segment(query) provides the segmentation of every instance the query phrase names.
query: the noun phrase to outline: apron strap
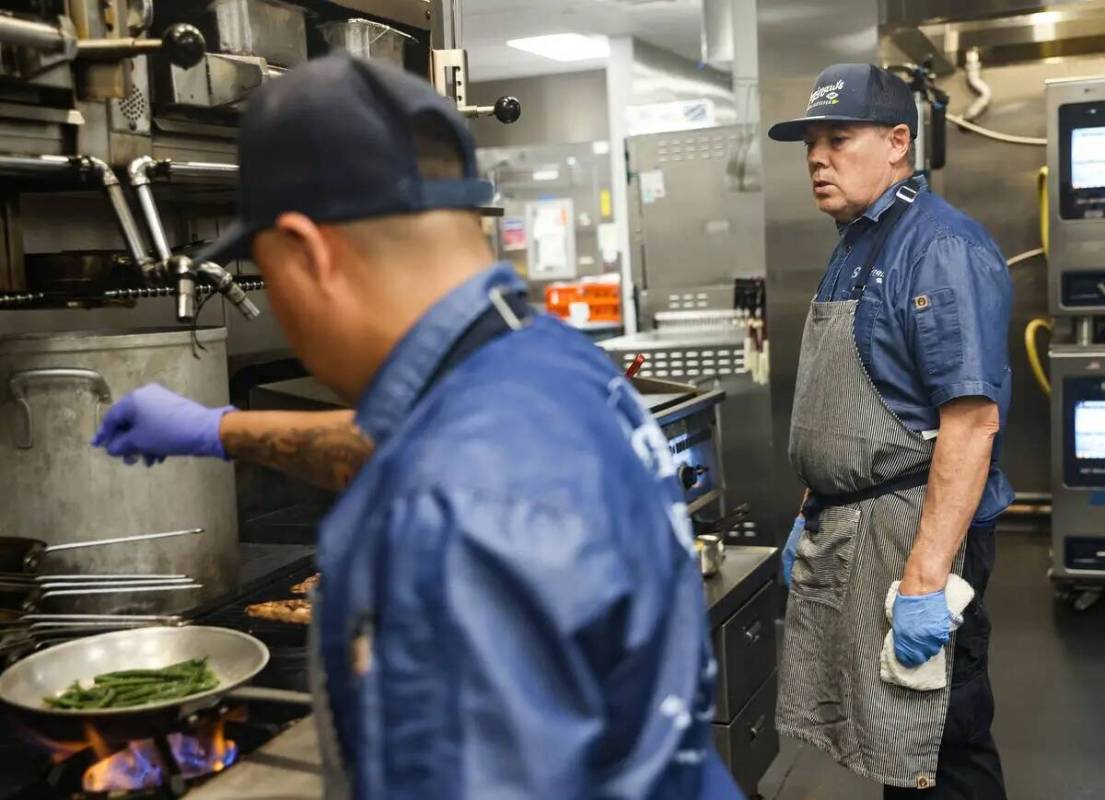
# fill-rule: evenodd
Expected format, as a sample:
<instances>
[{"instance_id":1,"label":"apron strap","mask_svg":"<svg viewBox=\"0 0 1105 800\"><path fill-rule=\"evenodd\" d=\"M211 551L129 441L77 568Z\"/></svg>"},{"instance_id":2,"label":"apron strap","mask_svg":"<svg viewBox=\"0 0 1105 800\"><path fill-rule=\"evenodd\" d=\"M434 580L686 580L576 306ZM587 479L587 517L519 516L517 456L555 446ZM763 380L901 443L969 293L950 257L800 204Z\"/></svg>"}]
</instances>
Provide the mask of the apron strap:
<instances>
[{"instance_id":1,"label":"apron strap","mask_svg":"<svg viewBox=\"0 0 1105 800\"><path fill-rule=\"evenodd\" d=\"M929 467L912 472L859 491L830 495L821 495L811 490L801 512L806 520L806 528L814 532L818 530L818 516L822 510L832 507L853 505L891 493L903 491L927 484L929 477Z\"/></svg>"},{"instance_id":2,"label":"apron strap","mask_svg":"<svg viewBox=\"0 0 1105 800\"><path fill-rule=\"evenodd\" d=\"M916 199L920 191L919 183L912 177L898 188L893 205L885 212L878 222L878 229L873 243L863 267L854 282L849 295L850 299L858 300L862 296L871 272L877 262L881 257L886 241L905 212Z\"/></svg>"},{"instance_id":3,"label":"apron strap","mask_svg":"<svg viewBox=\"0 0 1105 800\"><path fill-rule=\"evenodd\" d=\"M504 294L497 286L489 294L490 306L469 326L448 351L427 382L419 397L423 397L450 372L483 346L503 334L526 326L531 320L533 313L522 293Z\"/></svg>"}]
</instances>

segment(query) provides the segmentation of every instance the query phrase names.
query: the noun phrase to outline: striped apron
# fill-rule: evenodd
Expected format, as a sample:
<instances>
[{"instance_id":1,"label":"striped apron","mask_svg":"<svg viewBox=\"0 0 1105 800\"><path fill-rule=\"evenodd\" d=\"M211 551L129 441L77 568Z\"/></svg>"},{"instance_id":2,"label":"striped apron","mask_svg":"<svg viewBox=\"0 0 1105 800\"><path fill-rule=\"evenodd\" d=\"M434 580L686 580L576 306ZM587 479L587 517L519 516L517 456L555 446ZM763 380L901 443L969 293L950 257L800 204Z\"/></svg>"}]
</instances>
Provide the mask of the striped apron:
<instances>
[{"instance_id":1,"label":"striped apron","mask_svg":"<svg viewBox=\"0 0 1105 800\"><path fill-rule=\"evenodd\" d=\"M949 688L924 693L884 683L879 677L881 648L888 629L884 604L891 582L900 579L918 529L934 442L908 430L884 402L861 364L854 340L854 318L859 299L812 303L805 326L792 417L789 459L811 493L806 508L807 525L797 549L786 616L777 717L778 732L815 746L863 777L889 785L925 789L935 785L937 761L949 699ZM872 252L853 287L852 298L860 296L890 231L917 196L908 184L900 189L895 205L884 214ZM947 645L948 685L951 681L953 650ZM961 575L964 549L960 549L954 571Z\"/></svg>"}]
</instances>

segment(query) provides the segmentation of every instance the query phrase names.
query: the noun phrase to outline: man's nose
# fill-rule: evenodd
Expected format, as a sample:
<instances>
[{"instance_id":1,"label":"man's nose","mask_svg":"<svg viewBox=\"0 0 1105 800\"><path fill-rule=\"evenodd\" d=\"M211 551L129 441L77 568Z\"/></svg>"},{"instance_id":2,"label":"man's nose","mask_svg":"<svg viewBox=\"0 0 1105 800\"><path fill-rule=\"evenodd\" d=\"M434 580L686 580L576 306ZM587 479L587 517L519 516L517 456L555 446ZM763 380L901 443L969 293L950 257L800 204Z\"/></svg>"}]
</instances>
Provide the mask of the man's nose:
<instances>
[{"instance_id":1,"label":"man's nose","mask_svg":"<svg viewBox=\"0 0 1105 800\"><path fill-rule=\"evenodd\" d=\"M824 167L828 165L827 154L827 147L815 142L807 147L807 163L811 170Z\"/></svg>"}]
</instances>

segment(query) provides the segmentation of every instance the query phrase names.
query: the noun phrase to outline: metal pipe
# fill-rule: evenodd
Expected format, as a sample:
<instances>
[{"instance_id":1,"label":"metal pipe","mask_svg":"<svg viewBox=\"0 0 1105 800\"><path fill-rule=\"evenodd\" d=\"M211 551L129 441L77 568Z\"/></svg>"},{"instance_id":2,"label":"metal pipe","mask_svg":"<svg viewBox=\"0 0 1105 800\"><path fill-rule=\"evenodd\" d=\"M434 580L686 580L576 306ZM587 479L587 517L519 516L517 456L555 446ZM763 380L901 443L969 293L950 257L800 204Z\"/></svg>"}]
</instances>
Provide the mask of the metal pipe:
<instances>
[{"instance_id":1,"label":"metal pipe","mask_svg":"<svg viewBox=\"0 0 1105 800\"><path fill-rule=\"evenodd\" d=\"M75 37L69 37L58 27L44 23L25 20L9 16L0 15L0 42L10 45L27 47L49 51L64 51L72 47L75 52Z\"/></svg>"},{"instance_id":2,"label":"metal pipe","mask_svg":"<svg viewBox=\"0 0 1105 800\"><path fill-rule=\"evenodd\" d=\"M79 158L46 155L42 156L22 156L0 155L0 174L16 177L31 176L60 176L69 173L78 174L82 164Z\"/></svg>"},{"instance_id":3,"label":"metal pipe","mask_svg":"<svg viewBox=\"0 0 1105 800\"><path fill-rule=\"evenodd\" d=\"M1075 325L1076 340L1078 345L1083 346L1088 346L1094 344L1094 318L1091 316L1081 316L1076 318Z\"/></svg>"},{"instance_id":4,"label":"metal pipe","mask_svg":"<svg viewBox=\"0 0 1105 800\"><path fill-rule=\"evenodd\" d=\"M234 164L206 162L179 162L166 159L158 162L156 172L171 178L178 178L186 180L213 180L232 184L238 182L239 170L238 165Z\"/></svg>"},{"instance_id":5,"label":"metal pipe","mask_svg":"<svg viewBox=\"0 0 1105 800\"><path fill-rule=\"evenodd\" d=\"M148 272L153 262L148 255L140 230L134 218L122 187L114 172L107 163L96 157L87 156L83 157L105 190L115 215L119 227L131 256L135 263L144 273Z\"/></svg>"},{"instance_id":6,"label":"metal pipe","mask_svg":"<svg viewBox=\"0 0 1105 800\"><path fill-rule=\"evenodd\" d=\"M185 323L191 322L195 319L196 311L196 295L195 274L192 269L192 261L184 256L174 256L169 259L168 265L176 282L176 315L178 322Z\"/></svg>"},{"instance_id":7,"label":"metal pipe","mask_svg":"<svg viewBox=\"0 0 1105 800\"><path fill-rule=\"evenodd\" d=\"M250 300L243 289L226 269L213 262L202 262L196 269L197 274L211 282L220 293L237 308L240 313L248 320L253 320L261 315L259 308Z\"/></svg>"},{"instance_id":8,"label":"metal pipe","mask_svg":"<svg viewBox=\"0 0 1105 800\"><path fill-rule=\"evenodd\" d=\"M973 121L982 115L991 103L992 91L988 84L981 78L981 61L978 47L972 47L967 51L965 67L966 77L968 85L978 96L963 114L963 120Z\"/></svg>"},{"instance_id":9,"label":"metal pipe","mask_svg":"<svg viewBox=\"0 0 1105 800\"><path fill-rule=\"evenodd\" d=\"M914 141L915 162L913 166L915 172L923 172L927 170L928 150L925 114L928 103L923 92L918 91L914 93L914 100L917 113L917 132Z\"/></svg>"},{"instance_id":10,"label":"metal pipe","mask_svg":"<svg viewBox=\"0 0 1105 800\"><path fill-rule=\"evenodd\" d=\"M166 263L172 255L163 224L159 214L150 184L149 172L159 163L149 156L142 156L129 163L127 170L128 181L135 190L152 244L159 260Z\"/></svg>"},{"instance_id":11,"label":"metal pipe","mask_svg":"<svg viewBox=\"0 0 1105 800\"><path fill-rule=\"evenodd\" d=\"M161 39L143 38L122 38L118 39L101 39L77 40L77 54L80 59L114 61L160 51L164 43Z\"/></svg>"},{"instance_id":12,"label":"metal pipe","mask_svg":"<svg viewBox=\"0 0 1105 800\"><path fill-rule=\"evenodd\" d=\"M172 271L177 278L178 298L177 316L180 321L190 321L195 313L195 279L200 276L210 283L239 310L248 321L260 316L260 311L226 269L213 262L205 262L196 266L191 260L181 256L174 258L156 204L151 185L151 174L158 172L171 175L175 164L169 160L157 161L148 156L143 156L129 163L127 170L128 181L138 195L144 218L159 259L167 265L173 262ZM236 165L202 164L199 168L217 175L223 175L232 172L225 167L231 167L235 179L238 171ZM187 165L195 170L198 162L192 162ZM175 259L184 259L185 264Z\"/></svg>"}]
</instances>

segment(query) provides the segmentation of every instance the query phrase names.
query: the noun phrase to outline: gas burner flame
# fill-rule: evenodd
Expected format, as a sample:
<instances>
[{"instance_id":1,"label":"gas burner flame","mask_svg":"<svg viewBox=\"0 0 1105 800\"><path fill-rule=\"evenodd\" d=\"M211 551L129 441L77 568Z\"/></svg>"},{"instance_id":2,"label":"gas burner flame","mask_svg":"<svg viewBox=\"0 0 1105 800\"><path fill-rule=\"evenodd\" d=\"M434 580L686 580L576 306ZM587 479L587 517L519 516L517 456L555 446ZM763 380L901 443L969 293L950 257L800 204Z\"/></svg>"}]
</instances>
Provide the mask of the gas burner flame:
<instances>
[{"instance_id":1,"label":"gas burner flame","mask_svg":"<svg viewBox=\"0 0 1105 800\"><path fill-rule=\"evenodd\" d=\"M162 751L153 738L130 741L122 751L113 751L94 728L88 727L86 733L89 745L99 760L84 772L82 782L84 791L92 793L135 791L156 788L164 784L171 775L179 773L184 779L194 779L224 770L235 762L238 756L238 749L235 742L226 738L224 732L225 722L220 719L195 734L173 733L164 738L174 763L168 770Z\"/></svg>"},{"instance_id":2,"label":"gas burner flame","mask_svg":"<svg viewBox=\"0 0 1105 800\"><path fill-rule=\"evenodd\" d=\"M98 761L83 774L82 784L84 791L98 793L149 789L159 787L163 782L163 766L161 757L152 739L131 741L125 749Z\"/></svg>"}]
</instances>

